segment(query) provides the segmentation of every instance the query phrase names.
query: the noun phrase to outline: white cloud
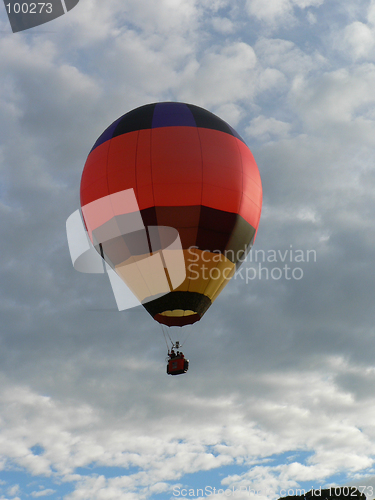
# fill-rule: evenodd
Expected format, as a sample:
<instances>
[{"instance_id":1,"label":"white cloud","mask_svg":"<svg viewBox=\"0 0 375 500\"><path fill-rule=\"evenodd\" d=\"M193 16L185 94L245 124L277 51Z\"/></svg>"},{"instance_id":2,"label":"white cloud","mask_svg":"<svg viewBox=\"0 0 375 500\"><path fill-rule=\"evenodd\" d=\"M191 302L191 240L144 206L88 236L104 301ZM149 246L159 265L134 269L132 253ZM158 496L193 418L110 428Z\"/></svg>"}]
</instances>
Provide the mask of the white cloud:
<instances>
[{"instance_id":1,"label":"white cloud","mask_svg":"<svg viewBox=\"0 0 375 500\"><path fill-rule=\"evenodd\" d=\"M227 103L221 106L220 106L215 110L217 115L226 121L231 124L232 127L236 127L240 121L244 116L244 112L243 108L236 104L232 103Z\"/></svg>"},{"instance_id":2,"label":"white cloud","mask_svg":"<svg viewBox=\"0 0 375 500\"><path fill-rule=\"evenodd\" d=\"M44 490L36 491L32 492L31 495L32 497L37 498L51 495L54 493L56 493L56 490L50 489L42 489Z\"/></svg>"},{"instance_id":3,"label":"white cloud","mask_svg":"<svg viewBox=\"0 0 375 500\"><path fill-rule=\"evenodd\" d=\"M271 0L268 2L263 2L260 0L247 0L246 7L249 14L261 20L272 24L278 22L293 22L293 11L296 6L302 9L313 6L317 7L323 4L324 0Z\"/></svg>"},{"instance_id":4,"label":"white cloud","mask_svg":"<svg viewBox=\"0 0 375 500\"><path fill-rule=\"evenodd\" d=\"M365 60L374 61L373 50L375 43L375 3L371 0L370 5L366 4L367 12L360 11L350 15L348 24L342 29L340 29L333 33L332 38L335 48L347 57L349 56L352 61Z\"/></svg>"},{"instance_id":5,"label":"white cloud","mask_svg":"<svg viewBox=\"0 0 375 500\"><path fill-rule=\"evenodd\" d=\"M127 3L127 9L125 21L131 19L131 23L138 24L145 32L150 31L162 32L169 35L173 32L183 33L189 30L196 28L196 24L198 15L198 2L195 0L163 0L156 2L150 0L141 3L134 0Z\"/></svg>"},{"instance_id":6,"label":"white cloud","mask_svg":"<svg viewBox=\"0 0 375 500\"><path fill-rule=\"evenodd\" d=\"M308 22L312 25L316 24L317 23L317 19L316 15L315 15L310 11L308 11L306 15Z\"/></svg>"},{"instance_id":7,"label":"white cloud","mask_svg":"<svg viewBox=\"0 0 375 500\"><path fill-rule=\"evenodd\" d=\"M235 30L235 26L233 22L228 18L218 17L214 17L212 20L212 25L215 30L220 33L225 34L233 33Z\"/></svg>"},{"instance_id":8,"label":"white cloud","mask_svg":"<svg viewBox=\"0 0 375 500\"><path fill-rule=\"evenodd\" d=\"M269 2L263 2L259 0L247 0L246 6L248 11L250 15L253 15L259 19L264 20L270 22L274 22L278 18L286 16L292 12L292 4L290 0L273 0Z\"/></svg>"},{"instance_id":9,"label":"white cloud","mask_svg":"<svg viewBox=\"0 0 375 500\"><path fill-rule=\"evenodd\" d=\"M375 99L372 91L375 81L375 66L371 64L362 64L353 69L342 69L326 73L321 78L308 82L304 80L296 81L293 90L293 96L296 100L298 108L307 124L318 127L323 126L327 123L353 124L361 128L368 126L372 128L372 117L368 121L366 115L371 112Z\"/></svg>"},{"instance_id":10,"label":"white cloud","mask_svg":"<svg viewBox=\"0 0 375 500\"><path fill-rule=\"evenodd\" d=\"M349 49L354 59L364 58L371 55L375 42L375 33L369 26L361 22L357 21L345 27L344 34L344 39L337 42L343 50L343 48Z\"/></svg>"},{"instance_id":11,"label":"white cloud","mask_svg":"<svg viewBox=\"0 0 375 500\"><path fill-rule=\"evenodd\" d=\"M370 5L368 6L367 17L368 20L370 24L374 26L375 24L375 4L374 0L370 0Z\"/></svg>"},{"instance_id":12,"label":"white cloud","mask_svg":"<svg viewBox=\"0 0 375 500\"><path fill-rule=\"evenodd\" d=\"M288 137L291 128L290 124L283 122L272 117L270 118L260 115L252 120L250 125L246 129L246 133L250 136L254 136L260 139L269 141L271 137L284 138Z\"/></svg>"},{"instance_id":13,"label":"white cloud","mask_svg":"<svg viewBox=\"0 0 375 500\"><path fill-rule=\"evenodd\" d=\"M254 71L257 61L254 51L249 45L243 42L237 42L232 44L206 52L196 67L194 72L190 74L188 79L182 79L180 93L181 97L187 101L191 101L208 107L231 102L236 102L242 99L251 98L254 94L255 85L254 78L255 74Z\"/></svg>"},{"instance_id":14,"label":"white cloud","mask_svg":"<svg viewBox=\"0 0 375 500\"><path fill-rule=\"evenodd\" d=\"M17 484L9 488L7 492L9 496L15 497L16 495L20 493L20 486Z\"/></svg>"},{"instance_id":15,"label":"white cloud","mask_svg":"<svg viewBox=\"0 0 375 500\"><path fill-rule=\"evenodd\" d=\"M342 470L360 470L373 464L370 456L372 448L367 433L372 427L372 398L367 410L358 415L356 402L334 384L334 380L317 372L251 374L252 385L245 383L249 376L244 373L244 380L236 383L238 395L232 395L230 388L222 386L223 398L202 398L198 398L192 389L186 388L180 401L188 404L174 410L174 421L169 419L170 404L165 404L157 423L144 416L132 393L128 391L129 408L116 423L111 416L112 410L58 402L35 394L26 389L15 388L4 391L0 397L6 432L3 436L2 453L35 474L49 475L52 467L64 481L71 481L73 468L87 466L93 463L104 466L124 467L124 475L117 478L75 476L76 489L68 498L100 498L104 495L116 495L120 498L148 498L149 491L165 489L165 481L175 481L185 474L217 468L232 463L235 458L249 461L249 471L238 477L223 479L222 484L248 485L261 490L266 483L276 491L283 487L293 487L300 481L321 480ZM294 449L315 450L306 466L294 462L288 465L251 465L251 461ZM43 455L32 456L30 450L36 443L43 447ZM143 471L125 474L128 466L140 466ZM210 422L210 429L200 418L204 415ZM32 496L47 495L46 489ZM215 444L215 456L208 448ZM178 396L171 394L171 402ZM27 427L23 426L27 415Z\"/></svg>"},{"instance_id":16,"label":"white cloud","mask_svg":"<svg viewBox=\"0 0 375 500\"><path fill-rule=\"evenodd\" d=\"M292 42L288 40L273 38L260 38L255 45L254 49L259 59L264 67L272 67L279 70L284 74L290 77L294 77L301 74L306 75L312 71L317 70L327 65L327 60L318 52L311 54L307 53L302 50Z\"/></svg>"}]
</instances>

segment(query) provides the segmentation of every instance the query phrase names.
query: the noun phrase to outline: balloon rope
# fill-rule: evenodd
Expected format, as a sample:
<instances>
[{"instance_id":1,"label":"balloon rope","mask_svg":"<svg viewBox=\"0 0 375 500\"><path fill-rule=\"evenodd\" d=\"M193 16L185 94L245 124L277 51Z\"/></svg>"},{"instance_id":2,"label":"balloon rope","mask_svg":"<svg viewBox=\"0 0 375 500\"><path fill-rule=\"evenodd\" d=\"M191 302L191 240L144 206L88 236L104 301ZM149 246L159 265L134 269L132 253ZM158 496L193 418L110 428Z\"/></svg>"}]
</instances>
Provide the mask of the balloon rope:
<instances>
[{"instance_id":1,"label":"balloon rope","mask_svg":"<svg viewBox=\"0 0 375 500\"><path fill-rule=\"evenodd\" d=\"M167 348L167 349L169 353L169 349L167 341L162 325L160 324L162 332Z\"/></svg>"},{"instance_id":2,"label":"balloon rope","mask_svg":"<svg viewBox=\"0 0 375 500\"><path fill-rule=\"evenodd\" d=\"M191 327L190 331L185 338L185 339L181 345L182 348L183 346L186 342L187 340L190 336L193 330Z\"/></svg>"},{"instance_id":3,"label":"balloon rope","mask_svg":"<svg viewBox=\"0 0 375 500\"><path fill-rule=\"evenodd\" d=\"M170 341L172 346L174 345L174 344L170 336L168 331L164 325L163 324L163 329L165 330L168 337Z\"/></svg>"},{"instance_id":4,"label":"balloon rope","mask_svg":"<svg viewBox=\"0 0 375 500\"><path fill-rule=\"evenodd\" d=\"M169 352L169 348L166 336L166 333L164 329L164 325L160 324L164 338L164 340L165 340L168 352ZM168 333L167 333L169 338L172 345L173 347L173 343Z\"/></svg>"}]
</instances>

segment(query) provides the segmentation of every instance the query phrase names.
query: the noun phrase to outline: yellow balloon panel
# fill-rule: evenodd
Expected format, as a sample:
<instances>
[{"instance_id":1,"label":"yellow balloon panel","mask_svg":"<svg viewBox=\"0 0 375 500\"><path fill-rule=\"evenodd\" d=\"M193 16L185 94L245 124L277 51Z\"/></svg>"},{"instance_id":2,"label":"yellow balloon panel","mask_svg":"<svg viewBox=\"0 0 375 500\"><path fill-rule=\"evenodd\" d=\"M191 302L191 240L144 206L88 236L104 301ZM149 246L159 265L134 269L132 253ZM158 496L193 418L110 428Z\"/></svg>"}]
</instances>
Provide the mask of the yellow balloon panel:
<instances>
[{"instance_id":1,"label":"yellow balloon panel","mask_svg":"<svg viewBox=\"0 0 375 500\"><path fill-rule=\"evenodd\" d=\"M230 278L234 273L235 269L235 265L222 254L199 250L200 249L192 249L184 250L185 263L186 267L186 280L174 291L186 291L199 293L205 295L212 300L220 288L221 289L227 284Z\"/></svg>"}]
</instances>

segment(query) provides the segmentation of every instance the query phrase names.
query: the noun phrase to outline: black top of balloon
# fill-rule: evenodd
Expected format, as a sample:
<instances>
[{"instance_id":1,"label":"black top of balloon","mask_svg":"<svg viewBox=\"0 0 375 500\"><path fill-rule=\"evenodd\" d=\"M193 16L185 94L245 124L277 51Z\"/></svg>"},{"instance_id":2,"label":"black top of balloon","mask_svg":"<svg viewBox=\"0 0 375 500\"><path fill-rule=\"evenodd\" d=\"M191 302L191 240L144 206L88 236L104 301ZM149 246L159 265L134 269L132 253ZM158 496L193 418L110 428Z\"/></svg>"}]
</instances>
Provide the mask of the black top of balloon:
<instances>
[{"instance_id":1,"label":"black top of balloon","mask_svg":"<svg viewBox=\"0 0 375 500\"><path fill-rule=\"evenodd\" d=\"M236 137L240 140L245 143L241 136L228 124L223 120L212 113L200 107L194 105L177 102L164 102L158 103L148 104L137 108L125 114L112 123L97 140L92 150L108 140L120 135L138 130L165 127L187 126L212 129L224 132Z\"/></svg>"}]
</instances>

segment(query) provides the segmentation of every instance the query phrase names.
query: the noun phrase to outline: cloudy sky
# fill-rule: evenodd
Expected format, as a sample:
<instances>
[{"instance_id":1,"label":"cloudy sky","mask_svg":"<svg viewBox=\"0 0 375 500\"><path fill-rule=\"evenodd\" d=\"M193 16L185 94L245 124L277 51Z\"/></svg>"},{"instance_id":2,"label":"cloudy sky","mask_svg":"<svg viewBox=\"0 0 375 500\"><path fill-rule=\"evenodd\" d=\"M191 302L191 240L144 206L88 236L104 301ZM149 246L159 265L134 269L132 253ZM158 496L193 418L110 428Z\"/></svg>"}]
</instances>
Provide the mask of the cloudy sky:
<instances>
[{"instance_id":1,"label":"cloudy sky","mask_svg":"<svg viewBox=\"0 0 375 500\"><path fill-rule=\"evenodd\" d=\"M1 233L0 368L0 498L10 500L37 498L73 500L159 500L188 497L274 499L297 490L349 484L361 486L368 498L375 496L375 310L372 306L375 289L375 166L375 0L82 0L70 13L37 28L12 34L5 9L0 5L0 229ZM142 104L168 100L182 101L203 106L229 122L243 136L255 156L263 181L264 205L257 239L249 260L199 323L171 333L189 335L184 348L191 365L186 376L168 377L165 372L166 349L159 325L140 307L119 313L106 275L78 274L72 267L65 232L65 219L79 207L79 182L87 154L102 131L119 116Z\"/></svg>"}]
</instances>

